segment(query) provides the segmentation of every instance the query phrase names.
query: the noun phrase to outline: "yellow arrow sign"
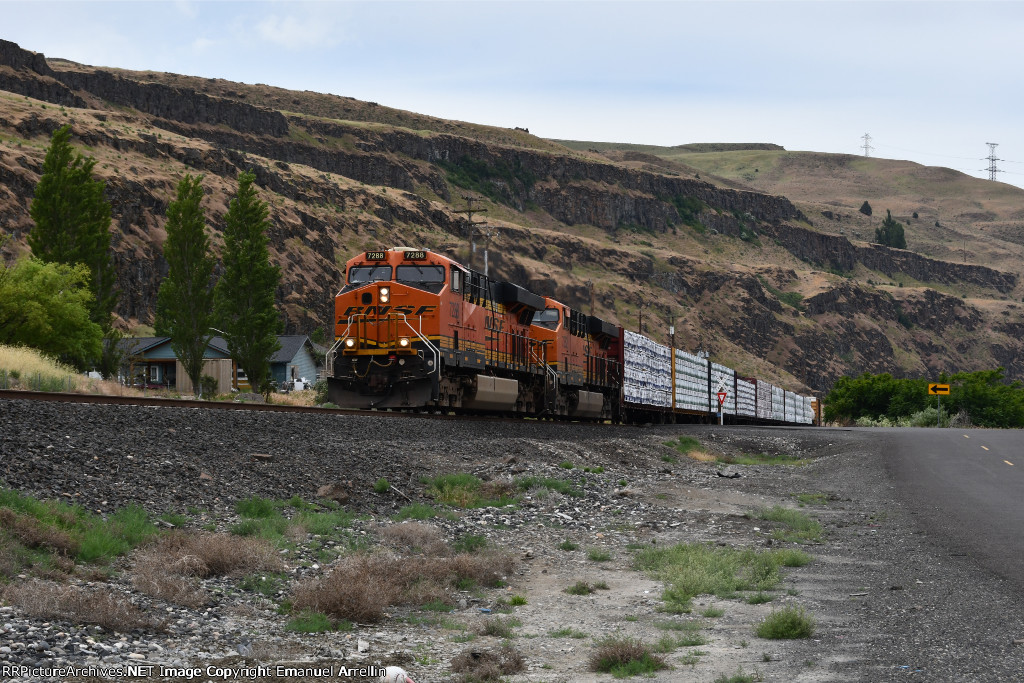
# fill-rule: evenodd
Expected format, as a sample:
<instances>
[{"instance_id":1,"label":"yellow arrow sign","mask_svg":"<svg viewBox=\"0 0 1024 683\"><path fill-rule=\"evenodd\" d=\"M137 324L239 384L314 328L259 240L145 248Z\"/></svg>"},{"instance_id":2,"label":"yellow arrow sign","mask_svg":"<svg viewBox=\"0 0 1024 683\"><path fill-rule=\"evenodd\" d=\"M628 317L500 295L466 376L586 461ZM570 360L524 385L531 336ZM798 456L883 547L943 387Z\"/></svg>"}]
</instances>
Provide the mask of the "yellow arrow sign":
<instances>
[{"instance_id":1,"label":"yellow arrow sign","mask_svg":"<svg viewBox=\"0 0 1024 683\"><path fill-rule=\"evenodd\" d=\"M928 385L928 393L932 395L948 395L950 392L950 384L943 384L933 383Z\"/></svg>"}]
</instances>

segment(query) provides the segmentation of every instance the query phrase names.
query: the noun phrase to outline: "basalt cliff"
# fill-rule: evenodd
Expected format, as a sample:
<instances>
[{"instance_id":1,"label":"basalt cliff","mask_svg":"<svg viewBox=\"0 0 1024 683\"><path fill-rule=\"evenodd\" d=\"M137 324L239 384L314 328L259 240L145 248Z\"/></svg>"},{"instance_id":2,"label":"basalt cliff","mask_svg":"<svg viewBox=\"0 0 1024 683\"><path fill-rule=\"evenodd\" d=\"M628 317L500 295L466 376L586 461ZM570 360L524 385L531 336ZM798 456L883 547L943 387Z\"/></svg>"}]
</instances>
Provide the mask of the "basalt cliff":
<instances>
[{"instance_id":1,"label":"basalt cliff","mask_svg":"<svg viewBox=\"0 0 1024 683\"><path fill-rule=\"evenodd\" d=\"M169 74L97 68L45 57L0 40L0 229L11 235L3 255L7 260L26 252L25 237L32 225L28 210L52 131L70 124L77 148L94 158L113 210L112 239L120 293L118 313L126 330L152 326L156 294L167 267L162 255L166 207L184 173L203 174L206 214L215 249L220 251L224 212L240 171L252 170L272 213L271 250L284 275L277 296L288 332L327 331L345 260L365 249L403 245L437 249L483 270L485 249L490 274L546 294L667 343L672 324L677 347L707 349L715 360L793 388L826 391L841 375L869 371L915 376L1004 366L1011 377L1024 373L1022 289L1018 257L991 264L916 252L909 232L910 251L860 241L841 227L841 210L829 211L650 155L569 146L533 136L524 128L498 128L440 119L343 97ZM1023 252L1010 223L1000 247L1011 254ZM485 209L468 224L465 208ZM1024 217L1023 190L1016 199Z\"/></svg>"}]
</instances>

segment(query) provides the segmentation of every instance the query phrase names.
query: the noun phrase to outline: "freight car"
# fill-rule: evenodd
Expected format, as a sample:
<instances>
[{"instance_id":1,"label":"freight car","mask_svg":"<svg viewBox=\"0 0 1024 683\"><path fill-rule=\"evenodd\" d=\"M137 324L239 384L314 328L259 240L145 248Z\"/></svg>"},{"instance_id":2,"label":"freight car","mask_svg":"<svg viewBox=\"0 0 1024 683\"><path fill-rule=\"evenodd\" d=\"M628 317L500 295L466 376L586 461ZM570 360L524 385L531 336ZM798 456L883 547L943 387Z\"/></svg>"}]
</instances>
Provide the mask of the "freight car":
<instances>
[{"instance_id":1,"label":"freight car","mask_svg":"<svg viewBox=\"0 0 1024 683\"><path fill-rule=\"evenodd\" d=\"M541 297L514 284L492 279L434 251L404 248L361 253L346 264L345 283L335 298L335 341L327 356L328 399L341 407L369 409L441 410L570 419L639 422L670 422L708 418L720 411L731 422L811 424L817 422L813 399L782 390L762 381L737 377L734 370L583 313L550 297Z\"/></svg>"}]
</instances>

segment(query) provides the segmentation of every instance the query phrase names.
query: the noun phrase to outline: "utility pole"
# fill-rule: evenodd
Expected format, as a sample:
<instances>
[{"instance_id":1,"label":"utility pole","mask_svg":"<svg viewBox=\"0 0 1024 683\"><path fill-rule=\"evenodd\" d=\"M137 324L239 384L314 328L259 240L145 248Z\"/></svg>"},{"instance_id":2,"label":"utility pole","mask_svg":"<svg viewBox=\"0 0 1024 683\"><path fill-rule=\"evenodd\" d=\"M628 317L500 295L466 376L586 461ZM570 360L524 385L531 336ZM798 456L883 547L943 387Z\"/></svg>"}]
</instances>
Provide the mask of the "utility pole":
<instances>
[{"instance_id":1,"label":"utility pole","mask_svg":"<svg viewBox=\"0 0 1024 683\"><path fill-rule=\"evenodd\" d=\"M588 287L589 293L590 308L589 315L592 316L594 315L594 304L595 300L594 291L594 284L592 280L587 279L584 284Z\"/></svg>"},{"instance_id":2,"label":"utility pole","mask_svg":"<svg viewBox=\"0 0 1024 683\"><path fill-rule=\"evenodd\" d=\"M644 302L642 298L639 303L638 314L638 332L643 335L643 312Z\"/></svg>"},{"instance_id":3,"label":"utility pole","mask_svg":"<svg viewBox=\"0 0 1024 683\"><path fill-rule=\"evenodd\" d=\"M675 314L671 312L670 317L669 333L670 337L670 346L673 350L676 346L675 341Z\"/></svg>"},{"instance_id":4,"label":"utility pole","mask_svg":"<svg viewBox=\"0 0 1024 683\"><path fill-rule=\"evenodd\" d=\"M990 149L989 155L987 158L989 165L986 170L989 172L989 180L996 180L999 170L996 162L1000 160L995 155L995 149L999 143L986 143Z\"/></svg>"},{"instance_id":5,"label":"utility pole","mask_svg":"<svg viewBox=\"0 0 1024 683\"><path fill-rule=\"evenodd\" d=\"M476 249L475 238L475 232L473 220L473 214L486 212L487 208L477 209L473 209L473 202L480 201L478 198L468 195L463 195L463 199L467 200L467 209L454 211L454 213L463 213L467 214L467 230L470 243L470 261L469 265L472 269Z\"/></svg>"},{"instance_id":6,"label":"utility pole","mask_svg":"<svg viewBox=\"0 0 1024 683\"><path fill-rule=\"evenodd\" d=\"M862 136L862 140L864 140L864 144L861 146L864 151L864 157L870 157L870 151L874 149L870 144L871 137L867 132Z\"/></svg>"},{"instance_id":7,"label":"utility pole","mask_svg":"<svg viewBox=\"0 0 1024 683\"><path fill-rule=\"evenodd\" d=\"M489 273L489 268L488 259L490 242L494 231L493 227L489 226L485 226L481 228L480 233L485 237L484 258L484 276L487 277Z\"/></svg>"}]
</instances>

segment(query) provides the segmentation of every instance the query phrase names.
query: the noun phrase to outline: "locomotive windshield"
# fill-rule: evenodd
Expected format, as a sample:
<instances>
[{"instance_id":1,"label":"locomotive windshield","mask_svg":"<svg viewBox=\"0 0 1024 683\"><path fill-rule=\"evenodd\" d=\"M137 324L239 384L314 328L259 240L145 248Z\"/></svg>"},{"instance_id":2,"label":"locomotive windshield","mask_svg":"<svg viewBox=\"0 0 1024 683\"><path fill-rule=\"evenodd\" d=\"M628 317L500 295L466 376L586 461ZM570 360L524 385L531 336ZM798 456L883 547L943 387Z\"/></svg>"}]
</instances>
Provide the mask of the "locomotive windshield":
<instances>
[{"instance_id":1,"label":"locomotive windshield","mask_svg":"<svg viewBox=\"0 0 1024 683\"><path fill-rule=\"evenodd\" d=\"M540 325L550 329L554 329L557 327L559 319L559 314L557 308L548 308L541 311L535 312L532 320L532 324Z\"/></svg>"},{"instance_id":2,"label":"locomotive windshield","mask_svg":"<svg viewBox=\"0 0 1024 683\"><path fill-rule=\"evenodd\" d=\"M396 267L396 281L434 293L439 293L445 282L445 270L443 266L431 265L401 265Z\"/></svg>"},{"instance_id":3,"label":"locomotive windshield","mask_svg":"<svg viewBox=\"0 0 1024 683\"><path fill-rule=\"evenodd\" d=\"M385 265L369 265L365 266L352 266L349 270L349 274L348 281L349 285L360 285L380 281L386 281L391 279L392 274L392 270L391 266Z\"/></svg>"}]
</instances>

